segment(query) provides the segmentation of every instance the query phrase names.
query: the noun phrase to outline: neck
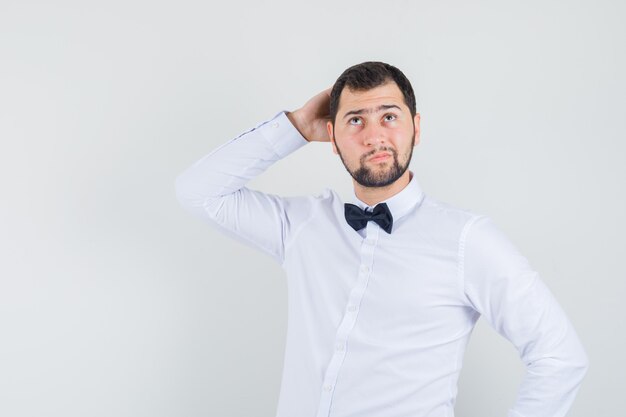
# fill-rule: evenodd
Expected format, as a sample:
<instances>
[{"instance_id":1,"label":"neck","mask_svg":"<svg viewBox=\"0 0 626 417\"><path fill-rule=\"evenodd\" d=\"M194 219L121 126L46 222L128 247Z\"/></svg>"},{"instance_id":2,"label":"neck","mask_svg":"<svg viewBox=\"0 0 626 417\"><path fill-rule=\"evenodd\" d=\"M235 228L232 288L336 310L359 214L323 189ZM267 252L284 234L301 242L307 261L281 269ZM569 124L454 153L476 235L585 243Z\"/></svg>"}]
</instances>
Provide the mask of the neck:
<instances>
[{"instance_id":1,"label":"neck","mask_svg":"<svg viewBox=\"0 0 626 417\"><path fill-rule=\"evenodd\" d=\"M353 180L355 193L358 199L370 206L373 206L393 196L403 190L409 183L413 176L408 168L403 175L394 182L384 187L364 187Z\"/></svg>"}]
</instances>

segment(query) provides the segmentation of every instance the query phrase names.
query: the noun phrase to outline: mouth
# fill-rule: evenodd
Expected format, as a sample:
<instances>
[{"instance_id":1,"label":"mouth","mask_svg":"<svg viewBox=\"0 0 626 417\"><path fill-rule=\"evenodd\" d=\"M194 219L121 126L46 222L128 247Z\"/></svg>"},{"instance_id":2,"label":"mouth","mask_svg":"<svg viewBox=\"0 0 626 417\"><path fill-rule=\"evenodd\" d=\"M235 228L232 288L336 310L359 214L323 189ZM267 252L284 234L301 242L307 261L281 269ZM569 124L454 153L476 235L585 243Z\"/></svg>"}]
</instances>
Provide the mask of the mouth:
<instances>
[{"instance_id":1,"label":"mouth","mask_svg":"<svg viewBox=\"0 0 626 417\"><path fill-rule=\"evenodd\" d=\"M372 156L369 160L369 161L374 162L378 162L383 161L391 157L392 156L388 153L384 152L380 153L378 153Z\"/></svg>"}]
</instances>

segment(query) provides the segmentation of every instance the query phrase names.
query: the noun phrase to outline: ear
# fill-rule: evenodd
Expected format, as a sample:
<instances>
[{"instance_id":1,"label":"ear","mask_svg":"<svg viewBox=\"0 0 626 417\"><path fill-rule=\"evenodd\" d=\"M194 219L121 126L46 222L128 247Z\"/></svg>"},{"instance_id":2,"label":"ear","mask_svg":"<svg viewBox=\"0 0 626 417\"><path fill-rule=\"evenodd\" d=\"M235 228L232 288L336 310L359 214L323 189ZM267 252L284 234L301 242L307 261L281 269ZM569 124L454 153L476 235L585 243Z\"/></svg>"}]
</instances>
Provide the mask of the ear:
<instances>
[{"instance_id":1,"label":"ear","mask_svg":"<svg viewBox=\"0 0 626 417\"><path fill-rule=\"evenodd\" d=\"M331 121L327 121L327 130L329 137L330 142L331 142L334 154L338 154L335 142L333 138L333 126Z\"/></svg>"},{"instance_id":2,"label":"ear","mask_svg":"<svg viewBox=\"0 0 626 417\"><path fill-rule=\"evenodd\" d=\"M416 146L419 144L420 140L420 114L418 113L417 112L414 118L415 132L415 141L414 146Z\"/></svg>"}]
</instances>

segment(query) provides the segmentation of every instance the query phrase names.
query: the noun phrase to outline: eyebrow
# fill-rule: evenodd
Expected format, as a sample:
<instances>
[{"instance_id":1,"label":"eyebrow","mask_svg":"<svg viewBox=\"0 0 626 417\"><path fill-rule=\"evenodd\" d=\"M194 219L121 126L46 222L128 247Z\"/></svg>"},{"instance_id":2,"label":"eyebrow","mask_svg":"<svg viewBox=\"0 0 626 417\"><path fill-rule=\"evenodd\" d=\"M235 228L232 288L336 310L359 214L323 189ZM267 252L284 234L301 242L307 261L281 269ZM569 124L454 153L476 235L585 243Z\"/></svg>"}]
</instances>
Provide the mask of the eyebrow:
<instances>
[{"instance_id":1,"label":"eyebrow","mask_svg":"<svg viewBox=\"0 0 626 417\"><path fill-rule=\"evenodd\" d=\"M375 112L379 112L382 110L390 109L391 108L395 108L399 110L401 110L399 106L392 104L383 104L374 109L368 108L370 109L360 109L348 111L343 117L342 119L344 119L349 116L352 115L359 115L365 113L369 114Z\"/></svg>"}]
</instances>

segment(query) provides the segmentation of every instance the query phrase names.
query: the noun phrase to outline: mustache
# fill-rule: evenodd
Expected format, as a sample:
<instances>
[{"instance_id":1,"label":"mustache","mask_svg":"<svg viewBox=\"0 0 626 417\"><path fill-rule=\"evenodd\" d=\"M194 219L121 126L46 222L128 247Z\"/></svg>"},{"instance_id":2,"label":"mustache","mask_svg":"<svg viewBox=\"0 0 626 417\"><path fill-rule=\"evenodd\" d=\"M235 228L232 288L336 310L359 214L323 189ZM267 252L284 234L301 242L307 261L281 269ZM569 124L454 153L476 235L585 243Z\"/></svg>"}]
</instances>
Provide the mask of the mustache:
<instances>
[{"instance_id":1,"label":"mustache","mask_svg":"<svg viewBox=\"0 0 626 417\"><path fill-rule=\"evenodd\" d=\"M363 155L362 158L364 160L368 159L372 156L380 152L390 152L395 159L397 157L397 153L394 149L386 147L382 148L376 149L367 153L368 154Z\"/></svg>"}]
</instances>

